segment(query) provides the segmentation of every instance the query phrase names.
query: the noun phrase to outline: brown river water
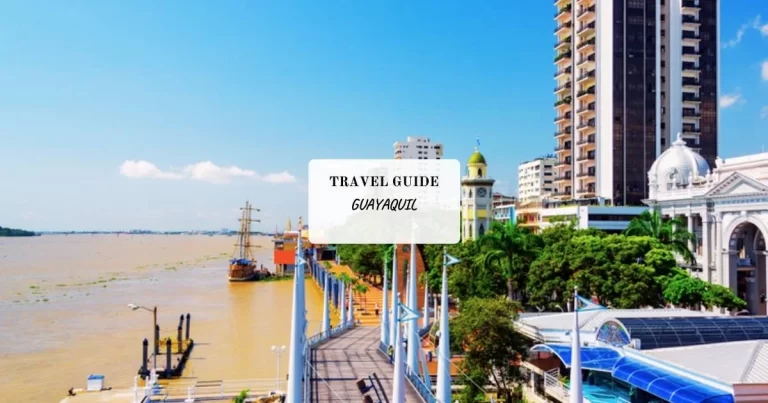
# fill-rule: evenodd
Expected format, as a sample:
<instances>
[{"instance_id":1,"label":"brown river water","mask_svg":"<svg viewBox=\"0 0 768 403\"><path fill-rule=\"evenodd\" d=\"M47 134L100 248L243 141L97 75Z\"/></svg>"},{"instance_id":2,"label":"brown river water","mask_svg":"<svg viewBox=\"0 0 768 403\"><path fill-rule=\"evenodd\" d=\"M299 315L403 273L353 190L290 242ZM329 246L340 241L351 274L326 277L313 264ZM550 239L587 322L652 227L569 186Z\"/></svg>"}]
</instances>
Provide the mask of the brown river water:
<instances>
[{"instance_id":1,"label":"brown river water","mask_svg":"<svg viewBox=\"0 0 768 403\"><path fill-rule=\"evenodd\" d=\"M126 304L133 303L151 307L157 305L161 337L175 336L180 314L191 313L191 338L197 342L184 373L184 379L213 380L275 378L277 361L270 349L271 345L287 345L289 341L292 294L292 281L230 283L227 279L227 262L233 250L234 237L219 236L109 235L54 235L28 238L0 238L0 388L3 402L59 402L70 387L83 388L89 373L105 374L107 386L118 388L130 387L141 363L141 341L152 336L152 313L143 310L131 311ZM319 332L322 313L322 292L307 280L308 334ZM254 240L262 247L255 250L258 261L273 271L271 238L259 237ZM281 373L284 380L288 357L287 351L281 357Z\"/></svg>"}]
</instances>

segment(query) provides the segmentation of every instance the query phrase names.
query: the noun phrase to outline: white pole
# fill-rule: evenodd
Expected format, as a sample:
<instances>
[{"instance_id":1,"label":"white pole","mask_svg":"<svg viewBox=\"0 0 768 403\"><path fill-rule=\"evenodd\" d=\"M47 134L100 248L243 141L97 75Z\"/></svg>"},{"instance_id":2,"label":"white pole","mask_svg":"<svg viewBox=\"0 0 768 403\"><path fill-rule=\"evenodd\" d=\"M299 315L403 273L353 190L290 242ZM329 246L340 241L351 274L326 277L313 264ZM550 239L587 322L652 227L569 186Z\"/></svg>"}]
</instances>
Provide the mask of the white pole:
<instances>
[{"instance_id":1,"label":"white pole","mask_svg":"<svg viewBox=\"0 0 768 403\"><path fill-rule=\"evenodd\" d=\"M419 359L419 348L420 342L418 338L418 319L407 322L407 326L408 330L407 337L408 342L407 361L408 366L414 373L418 373ZM416 261L416 245L411 243L409 271L408 306L413 312L418 312L417 303L417 278L416 274L417 270Z\"/></svg>"},{"instance_id":2,"label":"white pole","mask_svg":"<svg viewBox=\"0 0 768 403\"><path fill-rule=\"evenodd\" d=\"M571 369L570 374L570 388L569 399L570 403L583 403L582 382L582 371L580 351L580 329L578 315L578 291L575 286L574 293L574 319L572 333Z\"/></svg>"},{"instance_id":3,"label":"white pole","mask_svg":"<svg viewBox=\"0 0 768 403\"><path fill-rule=\"evenodd\" d=\"M396 302L393 307L393 311L396 323L395 328L394 348L395 352L394 363L394 369L393 390L392 394L394 403L401 403L405 402L405 385L404 383L405 361L404 357L405 353L403 348L402 331L399 320L399 310L398 305ZM399 301L399 294L396 294L396 301Z\"/></svg>"},{"instance_id":4,"label":"white pole","mask_svg":"<svg viewBox=\"0 0 768 403\"><path fill-rule=\"evenodd\" d=\"M398 278L397 255L397 245L395 244L393 249L392 278L391 303L390 313L390 319L389 317L390 325L389 342L391 346L394 342L396 334L396 327L398 323L397 318L395 315L395 308L399 300L398 285Z\"/></svg>"}]
</instances>

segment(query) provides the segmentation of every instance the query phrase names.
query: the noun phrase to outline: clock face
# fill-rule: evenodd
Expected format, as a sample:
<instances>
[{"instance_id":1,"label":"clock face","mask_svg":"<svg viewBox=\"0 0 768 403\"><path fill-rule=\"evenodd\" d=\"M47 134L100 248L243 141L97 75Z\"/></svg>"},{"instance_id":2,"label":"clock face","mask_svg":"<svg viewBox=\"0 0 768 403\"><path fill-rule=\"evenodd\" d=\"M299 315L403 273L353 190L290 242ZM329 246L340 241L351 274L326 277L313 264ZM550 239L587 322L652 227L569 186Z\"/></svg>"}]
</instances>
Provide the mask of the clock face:
<instances>
[{"instance_id":1,"label":"clock face","mask_svg":"<svg viewBox=\"0 0 768 403\"><path fill-rule=\"evenodd\" d=\"M479 197L485 197L487 193L486 189L485 188L482 188L478 189L477 193Z\"/></svg>"}]
</instances>

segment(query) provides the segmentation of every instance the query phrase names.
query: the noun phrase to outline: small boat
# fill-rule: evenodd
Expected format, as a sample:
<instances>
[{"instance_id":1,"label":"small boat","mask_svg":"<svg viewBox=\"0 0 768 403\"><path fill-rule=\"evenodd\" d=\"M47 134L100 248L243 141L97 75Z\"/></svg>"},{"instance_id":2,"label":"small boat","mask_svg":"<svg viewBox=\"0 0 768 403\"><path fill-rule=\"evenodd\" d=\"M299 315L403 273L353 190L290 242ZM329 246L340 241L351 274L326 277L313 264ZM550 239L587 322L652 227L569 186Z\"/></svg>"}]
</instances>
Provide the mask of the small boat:
<instances>
[{"instance_id":1,"label":"small boat","mask_svg":"<svg viewBox=\"0 0 768 403\"><path fill-rule=\"evenodd\" d=\"M254 281L261 279L262 271L258 269L256 261L253 257L250 239L251 231L251 222L260 222L250 217L253 210L260 211L260 210L252 207L247 201L245 207L240 209L243 211L240 221L240 230L238 233L238 243L235 244L235 250L229 266L229 281L235 282Z\"/></svg>"}]
</instances>

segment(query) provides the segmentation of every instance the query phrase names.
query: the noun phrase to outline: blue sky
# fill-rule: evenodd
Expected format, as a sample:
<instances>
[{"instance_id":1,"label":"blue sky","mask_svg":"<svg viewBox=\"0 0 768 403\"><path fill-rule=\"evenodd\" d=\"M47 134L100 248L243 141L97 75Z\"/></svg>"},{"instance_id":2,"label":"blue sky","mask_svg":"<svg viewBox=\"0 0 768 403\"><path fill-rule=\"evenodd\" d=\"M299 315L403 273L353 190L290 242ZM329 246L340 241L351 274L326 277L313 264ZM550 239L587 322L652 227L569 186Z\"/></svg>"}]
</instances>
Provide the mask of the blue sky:
<instances>
[{"instance_id":1,"label":"blue sky","mask_svg":"<svg viewBox=\"0 0 768 403\"><path fill-rule=\"evenodd\" d=\"M311 158L391 158L393 141L420 134L445 143L446 158L467 159L477 138L503 191L515 191L517 163L553 151L553 3L545 1L431 2L198 1L120 2L2 2L0 13L0 225L33 229L183 229L236 227L236 210L247 198L263 209L261 229L268 230L306 213L306 166ZM722 157L756 152L768 137L768 63L768 1L722 0L722 85L724 106L720 147Z\"/></svg>"}]
</instances>

